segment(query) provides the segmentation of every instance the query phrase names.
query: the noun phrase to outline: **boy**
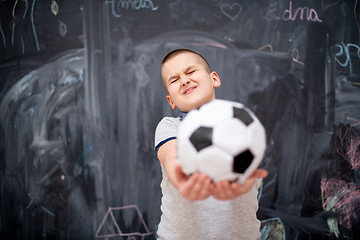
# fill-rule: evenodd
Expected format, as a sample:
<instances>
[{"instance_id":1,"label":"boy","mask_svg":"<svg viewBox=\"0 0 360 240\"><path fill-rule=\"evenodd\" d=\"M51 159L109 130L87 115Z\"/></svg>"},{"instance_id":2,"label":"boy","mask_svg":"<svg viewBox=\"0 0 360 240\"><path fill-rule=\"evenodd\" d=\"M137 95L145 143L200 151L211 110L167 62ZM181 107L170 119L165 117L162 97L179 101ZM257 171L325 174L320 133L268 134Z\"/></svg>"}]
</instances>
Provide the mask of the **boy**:
<instances>
[{"instance_id":1,"label":"boy","mask_svg":"<svg viewBox=\"0 0 360 240\"><path fill-rule=\"evenodd\" d=\"M262 178L267 176L267 172L258 168L244 184L232 183L225 180L214 184L205 174L198 172L188 176L184 174L177 162L176 135L177 128L181 120L180 118L165 117L158 124L155 135L155 147L161 166L163 177L161 184L163 194L161 207L162 215L158 230L159 239L173 240L196 239L260 239L260 221L255 217L258 208L256 178ZM209 64L201 55L186 49L179 49L169 53L163 60L161 70L162 81L167 94L166 98L172 109L177 108L185 114L191 110L215 99L215 89L221 85L220 79L216 72L210 70Z\"/></svg>"}]
</instances>

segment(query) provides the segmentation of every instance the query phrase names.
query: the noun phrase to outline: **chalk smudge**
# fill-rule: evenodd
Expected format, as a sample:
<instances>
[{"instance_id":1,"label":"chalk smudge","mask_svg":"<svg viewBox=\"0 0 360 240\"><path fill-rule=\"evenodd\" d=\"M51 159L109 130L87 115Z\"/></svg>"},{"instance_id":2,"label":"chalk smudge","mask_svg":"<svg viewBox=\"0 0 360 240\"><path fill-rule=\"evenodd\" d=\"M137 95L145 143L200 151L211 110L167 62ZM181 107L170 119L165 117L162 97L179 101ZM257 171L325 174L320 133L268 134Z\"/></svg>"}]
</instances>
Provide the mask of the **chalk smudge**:
<instances>
[{"instance_id":1,"label":"chalk smudge","mask_svg":"<svg viewBox=\"0 0 360 240\"><path fill-rule=\"evenodd\" d=\"M270 218L272 219L268 219L261 221L262 228L261 229L261 240L271 239L284 240L286 239L285 234L285 228L283 223L280 218Z\"/></svg>"},{"instance_id":2,"label":"chalk smudge","mask_svg":"<svg viewBox=\"0 0 360 240\"><path fill-rule=\"evenodd\" d=\"M321 181L321 188L323 204L323 208L328 211L335 211L338 215L339 224L343 226L348 229L359 222L360 218L358 209L360 208L360 184L353 183L333 178L323 178Z\"/></svg>"},{"instance_id":3,"label":"chalk smudge","mask_svg":"<svg viewBox=\"0 0 360 240\"><path fill-rule=\"evenodd\" d=\"M350 126L341 125L337 128L336 135L336 149L337 153L351 165L352 169L357 170L360 168L360 134L357 130L357 129Z\"/></svg>"}]
</instances>

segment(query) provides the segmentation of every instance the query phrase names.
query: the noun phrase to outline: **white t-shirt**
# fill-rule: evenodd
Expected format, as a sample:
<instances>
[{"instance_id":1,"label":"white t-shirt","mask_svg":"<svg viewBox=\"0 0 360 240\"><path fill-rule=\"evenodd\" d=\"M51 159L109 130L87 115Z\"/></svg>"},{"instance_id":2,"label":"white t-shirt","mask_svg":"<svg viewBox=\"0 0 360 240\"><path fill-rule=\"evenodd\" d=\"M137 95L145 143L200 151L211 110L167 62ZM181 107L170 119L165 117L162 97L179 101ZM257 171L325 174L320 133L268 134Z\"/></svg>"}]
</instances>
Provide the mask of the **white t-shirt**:
<instances>
[{"instance_id":1,"label":"white t-shirt","mask_svg":"<svg viewBox=\"0 0 360 240\"><path fill-rule=\"evenodd\" d=\"M157 233L160 240L189 240L194 239L199 240L203 239L208 240L212 239L231 240L239 239L244 240L248 239L253 240L260 239L260 222L257 218L256 213L258 209L258 203L257 198L258 190L256 185L247 193L231 201L220 201L212 197L205 199L207 200L191 202L183 198L178 191L169 180L162 165L161 166L163 178L161 184L162 193L161 208L162 214ZM155 136L155 151L163 144L169 140L176 138L178 125L180 124L180 118L164 117L159 123L156 129Z\"/></svg>"}]
</instances>

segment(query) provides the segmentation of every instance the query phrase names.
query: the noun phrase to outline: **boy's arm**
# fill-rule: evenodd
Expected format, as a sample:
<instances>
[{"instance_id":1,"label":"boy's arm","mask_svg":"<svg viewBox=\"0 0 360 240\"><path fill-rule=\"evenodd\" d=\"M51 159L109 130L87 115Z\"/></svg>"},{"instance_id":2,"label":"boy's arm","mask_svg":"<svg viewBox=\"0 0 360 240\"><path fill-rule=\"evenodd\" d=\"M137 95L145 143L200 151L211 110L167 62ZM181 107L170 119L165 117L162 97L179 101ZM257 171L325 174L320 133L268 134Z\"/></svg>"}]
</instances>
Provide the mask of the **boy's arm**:
<instances>
[{"instance_id":1,"label":"boy's arm","mask_svg":"<svg viewBox=\"0 0 360 240\"><path fill-rule=\"evenodd\" d=\"M184 174L180 166L177 162L177 156L176 139L168 141L159 147L157 156L159 160L165 169L167 175L171 183L179 190L181 195L185 198L190 201L194 201L203 200L210 196L214 187L214 186L210 179L207 175L198 172L193 174L189 177Z\"/></svg>"}]
</instances>

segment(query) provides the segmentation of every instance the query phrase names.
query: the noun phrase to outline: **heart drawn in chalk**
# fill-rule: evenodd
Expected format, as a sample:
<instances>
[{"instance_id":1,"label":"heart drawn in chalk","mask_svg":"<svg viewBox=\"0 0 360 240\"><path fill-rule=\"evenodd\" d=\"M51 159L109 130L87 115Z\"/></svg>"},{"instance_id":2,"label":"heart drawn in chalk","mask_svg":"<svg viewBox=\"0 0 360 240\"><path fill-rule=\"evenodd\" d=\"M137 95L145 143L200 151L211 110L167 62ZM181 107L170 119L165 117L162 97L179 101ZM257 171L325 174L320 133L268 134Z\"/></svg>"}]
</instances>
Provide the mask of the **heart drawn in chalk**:
<instances>
[{"instance_id":1,"label":"heart drawn in chalk","mask_svg":"<svg viewBox=\"0 0 360 240\"><path fill-rule=\"evenodd\" d=\"M222 4L220 8L222 13L226 16L233 20L235 20L240 14L242 10L242 6L238 3L235 3L231 5L229 4Z\"/></svg>"}]
</instances>

